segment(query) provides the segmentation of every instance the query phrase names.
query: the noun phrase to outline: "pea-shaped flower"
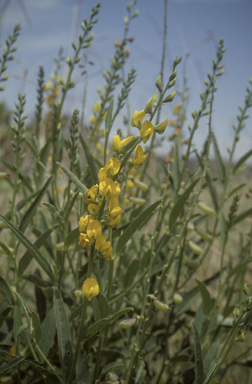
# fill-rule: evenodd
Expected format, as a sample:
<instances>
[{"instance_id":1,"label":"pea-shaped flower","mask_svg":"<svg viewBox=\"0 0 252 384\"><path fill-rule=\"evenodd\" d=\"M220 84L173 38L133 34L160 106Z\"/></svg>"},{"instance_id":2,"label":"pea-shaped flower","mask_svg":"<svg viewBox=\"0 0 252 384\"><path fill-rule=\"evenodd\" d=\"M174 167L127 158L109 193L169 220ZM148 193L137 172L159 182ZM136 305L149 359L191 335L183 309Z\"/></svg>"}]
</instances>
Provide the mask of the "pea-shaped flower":
<instances>
[{"instance_id":1,"label":"pea-shaped flower","mask_svg":"<svg viewBox=\"0 0 252 384\"><path fill-rule=\"evenodd\" d=\"M91 301L93 297L98 295L99 293L99 285L95 278L89 278L85 280L83 285L82 288L82 293L87 297L89 301Z\"/></svg>"},{"instance_id":2,"label":"pea-shaped flower","mask_svg":"<svg viewBox=\"0 0 252 384\"><path fill-rule=\"evenodd\" d=\"M108 210L108 214L111 218L115 218L119 215L121 214L121 208L119 206L118 198L116 197L112 197L110 200Z\"/></svg>"},{"instance_id":3,"label":"pea-shaped flower","mask_svg":"<svg viewBox=\"0 0 252 384\"><path fill-rule=\"evenodd\" d=\"M87 234L80 233L79 241L78 246L79 244L82 249L83 249L91 245L91 244L90 240Z\"/></svg>"},{"instance_id":4,"label":"pea-shaped flower","mask_svg":"<svg viewBox=\"0 0 252 384\"><path fill-rule=\"evenodd\" d=\"M87 230L87 234L92 244L97 238L98 238L102 235L102 231L100 222L98 220L94 220L88 225Z\"/></svg>"},{"instance_id":5,"label":"pea-shaped flower","mask_svg":"<svg viewBox=\"0 0 252 384\"><path fill-rule=\"evenodd\" d=\"M136 127L140 128L142 120L145 118L146 114L144 110L140 111L135 111L132 117L131 124L132 127Z\"/></svg>"},{"instance_id":6,"label":"pea-shaped flower","mask_svg":"<svg viewBox=\"0 0 252 384\"><path fill-rule=\"evenodd\" d=\"M140 131L140 135L144 143L145 143L153 136L154 132L154 126L151 121L146 120L142 125Z\"/></svg>"},{"instance_id":7,"label":"pea-shaped flower","mask_svg":"<svg viewBox=\"0 0 252 384\"><path fill-rule=\"evenodd\" d=\"M90 203L94 203L96 201L96 197L98 192L98 186L97 184L93 186L90 189L85 192L85 203L89 204Z\"/></svg>"},{"instance_id":8,"label":"pea-shaped flower","mask_svg":"<svg viewBox=\"0 0 252 384\"><path fill-rule=\"evenodd\" d=\"M117 194L118 192L118 183L114 182L111 178L106 178L108 179L102 180L99 184L99 190L101 195L104 196L107 201L113 196ZM120 192L119 193L120 195Z\"/></svg>"},{"instance_id":9,"label":"pea-shaped flower","mask_svg":"<svg viewBox=\"0 0 252 384\"><path fill-rule=\"evenodd\" d=\"M79 231L82 232L86 232L87 228L87 227L91 221L95 220L94 219L92 215L86 215L85 217L81 217L79 221Z\"/></svg>"},{"instance_id":10,"label":"pea-shaped flower","mask_svg":"<svg viewBox=\"0 0 252 384\"><path fill-rule=\"evenodd\" d=\"M143 148L139 145L137 145L134 156L132 160L132 162L134 166L134 168L138 169L145 160L146 159L146 155L144 155Z\"/></svg>"},{"instance_id":11,"label":"pea-shaped flower","mask_svg":"<svg viewBox=\"0 0 252 384\"><path fill-rule=\"evenodd\" d=\"M116 152L119 151L119 152L122 151L122 150L126 144L130 142L134 137L135 136L130 136L127 138L123 140L122 141L119 135L117 135L113 138L112 147L112 151Z\"/></svg>"},{"instance_id":12,"label":"pea-shaped flower","mask_svg":"<svg viewBox=\"0 0 252 384\"><path fill-rule=\"evenodd\" d=\"M98 239L96 241L95 246L97 250L101 253L104 259L109 260L111 256L112 252L111 242L110 241L106 241L106 237L103 235Z\"/></svg>"},{"instance_id":13,"label":"pea-shaped flower","mask_svg":"<svg viewBox=\"0 0 252 384\"><path fill-rule=\"evenodd\" d=\"M105 165L105 169L107 173L107 177L110 177L117 174L119 172L121 163L117 158L112 158L108 160Z\"/></svg>"}]
</instances>

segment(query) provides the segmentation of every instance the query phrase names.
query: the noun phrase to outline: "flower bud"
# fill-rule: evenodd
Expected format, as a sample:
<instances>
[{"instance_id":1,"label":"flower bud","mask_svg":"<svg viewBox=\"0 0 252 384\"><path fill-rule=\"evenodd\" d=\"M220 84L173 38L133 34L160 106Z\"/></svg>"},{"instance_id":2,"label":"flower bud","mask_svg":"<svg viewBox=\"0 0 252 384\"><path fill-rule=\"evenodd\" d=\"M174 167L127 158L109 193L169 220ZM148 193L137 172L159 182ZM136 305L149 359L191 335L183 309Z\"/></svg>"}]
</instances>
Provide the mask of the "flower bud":
<instances>
[{"instance_id":1,"label":"flower bud","mask_svg":"<svg viewBox=\"0 0 252 384\"><path fill-rule=\"evenodd\" d=\"M58 243L55 247L56 250L59 251L63 251L64 249L64 242L60 242L62 243Z\"/></svg>"},{"instance_id":2,"label":"flower bud","mask_svg":"<svg viewBox=\"0 0 252 384\"><path fill-rule=\"evenodd\" d=\"M136 323L137 319L135 318L129 318L131 319L126 319L120 322L121 327L126 329L127 328L128 328L132 326Z\"/></svg>"},{"instance_id":3,"label":"flower bud","mask_svg":"<svg viewBox=\"0 0 252 384\"><path fill-rule=\"evenodd\" d=\"M248 284L244 284L243 288L243 292L247 295L248 290L247 285Z\"/></svg>"},{"instance_id":4,"label":"flower bud","mask_svg":"<svg viewBox=\"0 0 252 384\"><path fill-rule=\"evenodd\" d=\"M107 375L106 379L112 381L110 382L115 382L119 380L119 378L116 374L109 372Z\"/></svg>"},{"instance_id":5,"label":"flower bud","mask_svg":"<svg viewBox=\"0 0 252 384\"><path fill-rule=\"evenodd\" d=\"M235 339L235 340L239 342L244 342L245 340L245 336L243 332Z\"/></svg>"},{"instance_id":6,"label":"flower bud","mask_svg":"<svg viewBox=\"0 0 252 384\"><path fill-rule=\"evenodd\" d=\"M174 92L166 97L163 101L163 103L172 102L175 96L176 92L175 90Z\"/></svg>"},{"instance_id":7,"label":"flower bud","mask_svg":"<svg viewBox=\"0 0 252 384\"><path fill-rule=\"evenodd\" d=\"M201 254L202 250L203 249L192 241L190 240L188 243L188 244L190 248L194 253L198 255Z\"/></svg>"},{"instance_id":8,"label":"flower bud","mask_svg":"<svg viewBox=\"0 0 252 384\"><path fill-rule=\"evenodd\" d=\"M175 304L179 304L183 301L183 297L180 295L182 294L176 293L173 295L173 300Z\"/></svg>"},{"instance_id":9,"label":"flower bud","mask_svg":"<svg viewBox=\"0 0 252 384\"><path fill-rule=\"evenodd\" d=\"M193 231L195 228L193 223L192 222L188 222L187 227L187 231Z\"/></svg>"},{"instance_id":10,"label":"flower bud","mask_svg":"<svg viewBox=\"0 0 252 384\"><path fill-rule=\"evenodd\" d=\"M144 111L146 114L151 114L152 112L152 99L154 98L151 98L146 104Z\"/></svg>"},{"instance_id":11,"label":"flower bud","mask_svg":"<svg viewBox=\"0 0 252 384\"><path fill-rule=\"evenodd\" d=\"M74 290L74 296L77 297L83 297L83 294L81 290Z\"/></svg>"},{"instance_id":12,"label":"flower bud","mask_svg":"<svg viewBox=\"0 0 252 384\"><path fill-rule=\"evenodd\" d=\"M154 108L156 108L158 100L158 91L156 91L153 97L152 104Z\"/></svg>"},{"instance_id":13,"label":"flower bud","mask_svg":"<svg viewBox=\"0 0 252 384\"><path fill-rule=\"evenodd\" d=\"M208 215L211 215L216 213L214 209L208 206L201 202L197 202L199 203L197 204L200 209L205 213Z\"/></svg>"},{"instance_id":14,"label":"flower bud","mask_svg":"<svg viewBox=\"0 0 252 384\"><path fill-rule=\"evenodd\" d=\"M162 92L163 91L163 87L161 77L160 75L157 79L155 84L159 91Z\"/></svg>"}]
</instances>

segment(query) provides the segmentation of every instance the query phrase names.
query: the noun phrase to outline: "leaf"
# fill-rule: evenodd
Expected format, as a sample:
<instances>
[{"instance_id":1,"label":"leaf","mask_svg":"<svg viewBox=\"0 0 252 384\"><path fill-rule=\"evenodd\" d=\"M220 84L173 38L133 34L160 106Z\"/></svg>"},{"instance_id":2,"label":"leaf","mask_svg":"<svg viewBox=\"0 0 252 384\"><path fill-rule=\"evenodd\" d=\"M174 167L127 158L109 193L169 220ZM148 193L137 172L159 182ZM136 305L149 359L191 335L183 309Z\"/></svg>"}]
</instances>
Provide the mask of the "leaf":
<instances>
[{"instance_id":1,"label":"leaf","mask_svg":"<svg viewBox=\"0 0 252 384\"><path fill-rule=\"evenodd\" d=\"M198 286L200 293L202 297L204 308L207 315L209 314L212 308L212 301L209 293L204 283L196 279L195 280Z\"/></svg>"},{"instance_id":2,"label":"leaf","mask_svg":"<svg viewBox=\"0 0 252 384\"><path fill-rule=\"evenodd\" d=\"M53 307L51 309L46 316L42 324L41 328L42 332L42 336L39 342L39 346L46 358L54 342L54 340L56 329L55 311Z\"/></svg>"},{"instance_id":3,"label":"leaf","mask_svg":"<svg viewBox=\"0 0 252 384\"><path fill-rule=\"evenodd\" d=\"M92 184L94 185L99 184L98 176L98 171L96 165L95 159L94 159L90 150L82 135L80 133L79 135L80 141L84 151L89 168L90 172L90 175L92 180Z\"/></svg>"},{"instance_id":4,"label":"leaf","mask_svg":"<svg viewBox=\"0 0 252 384\"><path fill-rule=\"evenodd\" d=\"M55 311L56 325L58 337L59 352L61 364L61 367L65 383L67 382L70 372L72 364L73 358L69 326L65 310L63 301L60 293L57 287L52 287L53 291L54 305Z\"/></svg>"},{"instance_id":5,"label":"leaf","mask_svg":"<svg viewBox=\"0 0 252 384\"><path fill-rule=\"evenodd\" d=\"M0 291L2 294L6 299L9 304L12 305L14 304L13 297L12 293L9 287L3 278L0 275Z\"/></svg>"},{"instance_id":6,"label":"leaf","mask_svg":"<svg viewBox=\"0 0 252 384\"><path fill-rule=\"evenodd\" d=\"M232 189L228 195L227 199L229 199L232 195L236 193L245 186L248 184L244 183L240 185L239 186Z\"/></svg>"},{"instance_id":7,"label":"leaf","mask_svg":"<svg viewBox=\"0 0 252 384\"><path fill-rule=\"evenodd\" d=\"M148 219L157 207L161 202L161 200L158 200L146 209L134 220L133 220L123 233L119 238L117 244L116 251L116 255L117 257L126 244L137 230L141 226L142 226L144 222Z\"/></svg>"},{"instance_id":8,"label":"leaf","mask_svg":"<svg viewBox=\"0 0 252 384\"><path fill-rule=\"evenodd\" d=\"M7 255L12 262L13 262L13 255L10 250L8 246L7 246L3 243L0 240L0 247L2 248L1 253L3 253Z\"/></svg>"},{"instance_id":9,"label":"leaf","mask_svg":"<svg viewBox=\"0 0 252 384\"><path fill-rule=\"evenodd\" d=\"M194 342L195 362L195 384L202 384L203 382L203 368L202 353L201 349L199 336L198 331L194 323L192 323L193 327L194 338Z\"/></svg>"},{"instance_id":10,"label":"leaf","mask_svg":"<svg viewBox=\"0 0 252 384\"><path fill-rule=\"evenodd\" d=\"M215 136L213 132L212 135L213 143L215 154L216 162L219 175L221 183L224 184L225 182L226 177L225 172L225 167L221 157L217 142Z\"/></svg>"},{"instance_id":11,"label":"leaf","mask_svg":"<svg viewBox=\"0 0 252 384\"><path fill-rule=\"evenodd\" d=\"M30 192L33 192L31 179L30 178L23 170L19 168L18 171L18 177ZM0 160L11 172L15 174L15 167L4 160L2 159L0 159Z\"/></svg>"},{"instance_id":12,"label":"leaf","mask_svg":"<svg viewBox=\"0 0 252 384\"><path fill-rule=\"evenodd\" d=\"M248 264L251 262L252 262L252 257L250 257L242 261L233 268L228 275L226 279L226 282L234 275L238 274L239 270L243 268Z\"/></svg>"},{"instance_id":13,"label":"leaf","mask_svg":"<svg viewBox=\"0 0 252 384\"><path fill-rule=\"evenodd\" d=\"M67 223L67 221L72 211L72 209L76 200L77 197L79 193L79 191L77 191L72 197L65 211L65 213L63 219L64 222Z\"/></svg>"},{"instance_id":14,"label":"leaf","mask_svg":"<svg viewBox=\"0 0 252 384\"><path fill-rule=\"evenodd\" d=\"M86 355L80 351L77 362L76 367L76 372L75 383L78 384L90 384L90 377L89 372L88 359Z\"/></svg>"},{"instance_id":15,"label":"leaf","mask_svg":"<svg viewBox=\"0 0 252 384\"><path fill-rule=\"evenodd\" d=\"M219 347L219 343L218 342L214 342L209 349L206 355L203 363L205 375L206 373L207 375L210 370L213 360L215 360L218 354Z\"/></svg>"},{"instance_id":16,"label":"leaf","mask_svg":"<svg viewBox=\"0 0 252 384\"><path fill-rule=\"evenodd\" d=\"M227 225L225 217L222 211L220 213L220 236L222 244L225 244L227 240Z\"/></svg>"},{"instance_id":17,"label":"leaf","mask_svg":"<svg viewBox=\"0 0 252 384\"><path fill-rule=\"evenodd\" d=\"M125 276L124 274L123 282L125 289L130 286L137 273L139 270L139 261L138 259L134 259L131 263L127 269Z\"/></svg>"},{"instance_id":18,"label":"leaf","mask_svg":"<svg viewBox=\"0 0 252 384\"><path fill-rule=\"evenodd\" d=\"M19 307L16 304L14 307L14 318L13 333L15 342L17 343L18 338L19 334L20 328L22 326L22 322L21 318L20 311Z\"/></svg>"},{"instance_id":19,"label":"leaf","mask_svg":"<svg viewBox=\"0 0 252 384\"><path fill-rule=\"evenodd\" d=\"M0 375L2 375L8 371L8 370L13 368L17 365L26 358L24 357L26 356L20 356L22 357L18 357L14 359L6 364L4 366L0 367Z\"/></svg>"},{"instance_id":20,"label":"leaf","mask_svg":"<svg viewBox=\"0 0 252 384\"><path fill-rule=\"evenodd\" d=\"M31 332L34 338L36 344L38 344L41 338L42 332L38 315L35 311L32 311L31 314Z\"/></svg>"},{"instance_id":21,"label":"leaf","mask_svg":"<svg viewBox=\"0 0 252 384\"><path fill-rule=\"evenodd\" d=\"M31 261L33 257L29 252L28 250L19 261L18 274L17 272L18 278L22 277L23 274L26 269ZM58 228L58 224L57 224L52 227L48 229L34 242L33 246L37 249L46 244L44 244L46 240L55 229Z\"/></svg>"},{"instance_id":22,"label":"leaf","mask_svg":"<svg viewBox=\"0 0 252 384\"><path fill-rule=\"evenodd\" d=\"M78 239L80 235L79 228L78 226L77 228L76 228L69 233L66 238L64 244L66 248L67 248Z\"/></svg>"},{"instance_id":23,"label":"leaf","mask_svg":"<svg viewBox=\"0 0 252 384\"><path fill-rule=\"evenodd\" d=\"M17 297L21 307L22 307L22 308L24 312L29 326L31 325L31 313L28 308L25 302L20 294L16 292L14 292Z\"/></svg>"},{"instance_id":24,"label":"leaf","mask_svg":"<svg viewBox=\"0 0 252 384\"><path fill-rule=\"evenodd\" d=\"M237 224L241 221L243 220L247 217L251 215L252 215L252 208L251 208L247 210L242 212L234 217L234 218L231 223L231 227L232 227Z\"/></svg>"},{"instance_id":25,"label":"leaf","mask_svg":"<svg viewBox=\"0 0 252 384\"><path fill-rule=\"evenodd\" d=\"M233 173L235 176L238 172L239 174L240 169L243 164L252 154L252 150L251 150L246 153L246 154L242 156L236 164L233 169Z\"/></svg>"},{"instance_id":26,"label":"leaf","mask_svg":"<svg viewBox=\"0 0 252 384\"><path fill-rule=\"evenodd\" d=\"M49 203L45 202L42 203L42 204L47 207L50 212L52 215L56 220L61 230L63 231L64 225L63 219L61 215L58 211L55 206Z\"/></svg>"},{"instance_id":27,"label":"leaf","mask_svg":"<svg viewBox=\"0 0 252 384\"><path fill-rule=\"evenodd\" d=\"M7 225L18 238L20 241L30 253L45 272L51 279L53 282L54 278L54 277L50 266L46 259L45 259L39 251L17 228L12 225L12 223L7 220L4 216L0 215L1 220Z\"/></svg>"},{"instance_id":28,"label":"leaf","mask_svg":"<svg viewBox=\"0 0 252 384\"><path fill-rule=\"evenodd\" d=\"M213 180L209 173L210 172L206 172L206 181L208 185L209 190L211 195L214 206L216 211L218 211L219 208L218 197L217 191ZM204 164L203 164L201 159L197 153L196 154L197 158L200 165L203 171L204 167Z\"/></svg>"},{"instance_id":29,"label":"leaf","mask_svg":"<svg viewBox=\"0 0 252 384\"><path fill-rule=\"evenodd\" d=\"M105 375L112 370L113 370L122 366L123 366L123 363L119 362L111 362L113 363L106 364L102 369L100 375L100 377Z\"/></svg>"},{"instance_id":30,"label":"leaf","mask_svg":"<svg viewBox=\"0 0 252 384\"><path fill-rule=\"evenodd\" d=\"M180 180L181 176L180 174L179 159L179 150L178 139L175 140L174 153L173 171L173 180L176 193L177 192L179 188L180 184Z\"/></svg>"},{"instance_id":31,"label":"leaf","mask_svg":"<svg viewBox=\"0 0 252 384\"><path fill-rule=\"evenodd\" d=\"M54 176L51 176L47 181L40 191L38 195L34 201L24 215L20 223L19 229L23 234L25 230L36 210L44 194L52 181Z\"/></svg>"},{"instance_id":32,"label":"leaf","mask_svg":"<svg viewBox=\"0 0 252 384\"><path fill-rule=\"evenodd\" d=\"M94 316L96 322L110 315L110 311L108 302L106 297L100 292L97 296L92 299L92 303Z\"/></svg>"},{"instance_id":33,"label":"leaf","mask_svg":"<svg viewBox=\"0 0 252 384\"><path fill-rule=\"evenodd\" d=\"M126 313L130 311L132 311L135 309L132 307L127 307L115 313L104 319L102 319L88 327L85 333L84 334L84 342L86 341L97 333L102 329L109 324L113 322Z\"/></svg>"},{"instance_id":34,"label":"leaf","mask_svg":"<svg viewBox=\"0 0 252 384\"><path fill-rule=\"evenodd\" d=\"M170 214L169 221L169 227L170 231L171 231L186 202L190 194L197 183L200 179L200 178L195 179L186 190L177 201L174 206Z\"/></svg>"},{"instance_id":35,"label":"leaf","mask_svg":"<svg viewBox=\"0 0 252 384\"><path fill-rule=\"evenodd\" d=\"M40 185L42 183L45 170L45 167L43 167L43 165L45 166L46 164L49 156L50 150L51 141L51 137L49 137L46 142L44 146L41 150L39 156L40 160L41 159L38 163L39 174L38 179L38 185Z\"/></svg>"},{"instance_id":36,"label":"leaf","mask_svg":"<svg viewBox=\"0 0 252 384\"><path fill-rule=\"evenodd\" d=\"M70 179L83 194L84 196L85 194L85 193L88 189L71 171L65 166L59 162L56 162L59 167L63 170Z\"/></svg>"}]
</instances>

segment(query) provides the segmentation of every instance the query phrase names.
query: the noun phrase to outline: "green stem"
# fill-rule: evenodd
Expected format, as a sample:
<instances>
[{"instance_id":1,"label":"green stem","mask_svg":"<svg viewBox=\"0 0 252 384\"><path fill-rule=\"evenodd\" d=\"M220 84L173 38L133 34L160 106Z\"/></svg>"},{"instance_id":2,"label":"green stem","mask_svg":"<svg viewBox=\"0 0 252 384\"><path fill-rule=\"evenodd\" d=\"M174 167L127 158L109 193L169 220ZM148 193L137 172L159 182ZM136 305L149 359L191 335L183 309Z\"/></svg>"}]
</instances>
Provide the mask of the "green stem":
<instances>
[{"instance_id":1,"label":"green stem","mask_svg":"<svg viewBox=\"0 0 252 384\"><path fill-rule=\"evenodd\" d=\"M62 379L60 377L55 369L51 364L42 351L39 346L40 345L36 345L36 349L37 349L44 360L48 365L57 377L60 383L63 383Z\"/></svg>"}]
</instances>

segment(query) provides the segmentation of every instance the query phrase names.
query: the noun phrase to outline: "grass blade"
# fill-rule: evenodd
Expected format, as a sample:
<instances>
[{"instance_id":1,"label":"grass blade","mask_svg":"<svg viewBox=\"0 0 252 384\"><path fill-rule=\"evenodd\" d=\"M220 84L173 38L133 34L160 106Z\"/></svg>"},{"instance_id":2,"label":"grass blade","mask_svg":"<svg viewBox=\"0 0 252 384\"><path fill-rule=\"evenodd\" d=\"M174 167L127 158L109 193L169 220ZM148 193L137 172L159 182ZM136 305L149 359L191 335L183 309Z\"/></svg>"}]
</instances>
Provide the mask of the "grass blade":
<instances>
[{"instance_id":1,"label":"grass blade","mask_svg":"<svg viewBox=\"0 0 252 384\"><path fill-rule=\"evenodd\" d=\"M65 166L62 163L58 162L57 163L57 164L66 174L75 185L79 188L80 192L82 192L84 196L85 194L85 193L88 189L71 171Z\"/></svg>"}]
</instances>

